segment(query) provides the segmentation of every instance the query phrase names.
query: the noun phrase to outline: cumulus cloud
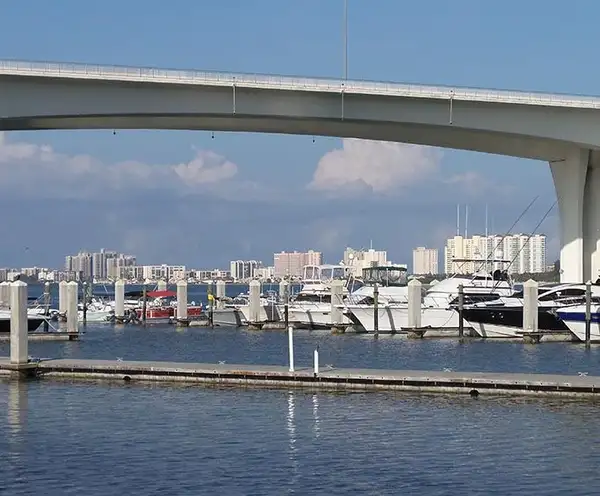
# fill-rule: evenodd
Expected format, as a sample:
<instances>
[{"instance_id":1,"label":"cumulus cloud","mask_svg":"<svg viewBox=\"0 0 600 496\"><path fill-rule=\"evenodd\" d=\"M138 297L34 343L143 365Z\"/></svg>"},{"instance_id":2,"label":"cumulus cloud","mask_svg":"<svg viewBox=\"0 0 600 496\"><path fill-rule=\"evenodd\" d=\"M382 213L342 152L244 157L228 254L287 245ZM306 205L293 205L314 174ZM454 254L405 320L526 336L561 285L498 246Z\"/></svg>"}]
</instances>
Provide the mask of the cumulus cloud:
<instances>
[{"instance_id":1,"label":"cumulus cloud","mask_svg":"<svg viewBox=\"0 0 600 496\"><path fill-rule=\"evenodd\" d=\"M440 151L432 148L416 145L356 139L343 139L341 148L333 150L325 154L320 160L308 188L323 191L356 190L367 188L375 192L392 192L411 185L426 178L431 175L437 170L441 157Z\"/></svg>"},{"instance_id":2,"label":"cumulus cloud","mask_svg":"<svg viewBox=\"0 0 600 496\"><path fill-rule=\"evenodd\" d=\"M230 179L238 173L238 166L214 152L203 150L195 150L195 157L189 162L172 164L150 164L137 161L126 161L114 163L107 163L88 155L69 155L58 152L48 145L41 145L19 141L8 140L5 134L0 132L0 188L18 190L20 194L39 194L75 198L84 198L117 190L126 190L171 189L187 193L201 190L207 186Z\"/></svg>"}]
</instances>

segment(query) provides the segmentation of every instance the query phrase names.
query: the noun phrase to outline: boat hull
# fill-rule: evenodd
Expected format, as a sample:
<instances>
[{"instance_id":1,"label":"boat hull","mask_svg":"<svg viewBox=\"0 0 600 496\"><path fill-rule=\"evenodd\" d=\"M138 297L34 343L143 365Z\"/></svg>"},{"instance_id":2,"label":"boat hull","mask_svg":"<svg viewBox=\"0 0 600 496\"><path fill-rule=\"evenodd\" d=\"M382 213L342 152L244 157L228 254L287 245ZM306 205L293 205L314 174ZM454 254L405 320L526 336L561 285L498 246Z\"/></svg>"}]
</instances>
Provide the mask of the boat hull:
<instances>
[{"instance_id":1,"label":"boat hull","mask_svg":"<svg viewBox=\"0 0 600 496\"><path fill-rule=\"evenodd\" d=\"M571 333L580 341L585 342L585 333L586 329L585 316L585 311L575 311L571 309L557 310L558 317L559 316L568 328ZM596 311L591 313L590 334L590 341L596 343L600 342L600 312Z\"/></svg>"},{"instance_id":2,"label":"boat hull","mask_svg":"<svg viewBox=\"0 0 600 496\"><path fill-rule=\"evenodd\" d=\"M32 332L36 331L45 320L44 318L29 315L27 321L28 332ZM11 323L10 318L0 318L0 334L6 334L10 333Z\"/></svg>"}]
</instances>

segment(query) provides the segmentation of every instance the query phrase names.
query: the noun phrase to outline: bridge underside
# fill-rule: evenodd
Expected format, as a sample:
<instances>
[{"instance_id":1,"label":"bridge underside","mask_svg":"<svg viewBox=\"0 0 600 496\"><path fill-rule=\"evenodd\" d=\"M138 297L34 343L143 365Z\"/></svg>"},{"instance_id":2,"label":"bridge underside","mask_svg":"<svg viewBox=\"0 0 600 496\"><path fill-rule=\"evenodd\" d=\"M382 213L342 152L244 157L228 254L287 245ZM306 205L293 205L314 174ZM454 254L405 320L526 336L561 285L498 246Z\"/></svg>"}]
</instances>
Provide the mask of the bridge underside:
<instances>
[{"instance_id":1,"label":"bridge underside","mask_svg":"<svg viewBox=\"0 0 600 496\"><path fill-rule=\"evenodd\" d=\"M590 280L595 281L600 275L600 152L587 149L579 149L567 154L562 160L550 162L559 205L561 225L561 251L560 255L561 275L561 282L584 282Z\"/></svg>"}]
</instances>

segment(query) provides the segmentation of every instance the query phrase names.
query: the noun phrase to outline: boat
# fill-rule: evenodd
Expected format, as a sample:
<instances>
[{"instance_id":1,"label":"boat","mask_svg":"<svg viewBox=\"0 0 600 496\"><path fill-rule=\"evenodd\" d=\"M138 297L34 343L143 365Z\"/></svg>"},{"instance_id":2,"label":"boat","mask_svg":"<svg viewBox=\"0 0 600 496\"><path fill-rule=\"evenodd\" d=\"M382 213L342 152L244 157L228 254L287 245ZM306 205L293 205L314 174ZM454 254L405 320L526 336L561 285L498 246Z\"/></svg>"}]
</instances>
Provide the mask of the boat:
<instances>
[{"instance_id":1,"label":"boat","mask_svg":"<svg viewBox=\"0 0 600 496\"><path fill-rule=\"evenodd\" d=\"M568 328L571 333L579 340L585 342L586 338L586 323L585 319L586 311L586 303L561 308L556 310L556 313ZM590 337L590 342L596 343L600 342L600 299L593 296L591 308Z\"/></svg>"},{"instance_id":2,"label":"boat","mask_svg":"<svg viewBox=\"0 0 600 496\"><path fill-rule=\"evenodd\" d=\"M468 324L479 336L487 338L518 338L523 336L523 320L524 296L523 291L519 291L508 297L502 297L497 300L473 304L465 307L463 311L464 319ZM586 286L582 284L563 284L544 285L539 289L538 298L538 330L546 334L562 334L570 332L569 325L558 315L562 308L583 304L585 300ZM600 287L592 287L592 297L600 296Z\"/></svg>"},{"instance_id":3,"label":"boat","mask_svg":"<svg viewBox=\"0 0 600 496\"><path fill-rule=\"evenodd\" d=\"M38 313L28 311L27 318L28 328L28 332L33 332L37 330L43 322L47 320L46 318ZM11 323L11 310L0 310L0 334L10 333Z\"/></svg>"},{"instance_id":4,"label":"boat","mask_svg":"<svg viewBox=\"0 0 600 496\"><path fill-rule=\"evenodd\" d=\"M85 317L86 323L110 323L115 321L115 315L114 302L110 302L98 297L92 297L87 304L86 308ZM83 303L78 303L78 320L83 323L84 315Z\"/></svg>"}]
</instances>

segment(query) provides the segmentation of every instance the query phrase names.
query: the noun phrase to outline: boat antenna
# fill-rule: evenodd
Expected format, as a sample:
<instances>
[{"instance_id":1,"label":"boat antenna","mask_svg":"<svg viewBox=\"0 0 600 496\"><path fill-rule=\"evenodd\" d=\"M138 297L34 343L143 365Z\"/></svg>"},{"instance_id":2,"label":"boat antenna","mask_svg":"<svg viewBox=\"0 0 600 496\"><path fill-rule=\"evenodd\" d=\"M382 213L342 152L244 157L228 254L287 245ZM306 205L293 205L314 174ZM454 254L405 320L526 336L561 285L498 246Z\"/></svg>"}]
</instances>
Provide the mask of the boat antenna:
<instances>
[{"instance_id":1,"label":"boat antenna","mask_svg":"<svg viewBox=\"0 0 600 496\"><path fill-rule=\"evenodd\" d=\"M468 221L469 209L469 205L466 205L465 208L465 236L464 234L465 240L466 240L468 236Z\"/></svg>"},{"instance_id":2,"label":"boat antenna","mask_svg":"<svg viewBox=\"0 0 600 496\"><path fill-rule=\"evenodd\" d=\"M485 207L485 229L486 249L485 270L487 274L488 272L489 266L488 259L489 261L488 250L489 239L488 222L488 205L486 202Z\"/></svg>"},{"instance_id":3,"label":"boat antenna","mask_svg":"<svg viewBox=\"0 0 600 496\"><path fill-rule=\"evenodd\" d=\"M531 239L535 233L548 216L558 203L558 200L555 201L537 224L533 230L528 236L524 244L520 248L515 255L508 265L507 269L513 264L522 251L529 243ZM500 281L497 281L493 289L495 289Z\"/></svg>"},{"instance_id":4,"label":"boat antenna","mask_svg":"<svg viewBox=\"0 0 600 496\"><path fill-rule=\"evenodd\" d=\"M456 223L456 236L460 236L460 204L457 204Z\"/></svg>"}]
</instances>

